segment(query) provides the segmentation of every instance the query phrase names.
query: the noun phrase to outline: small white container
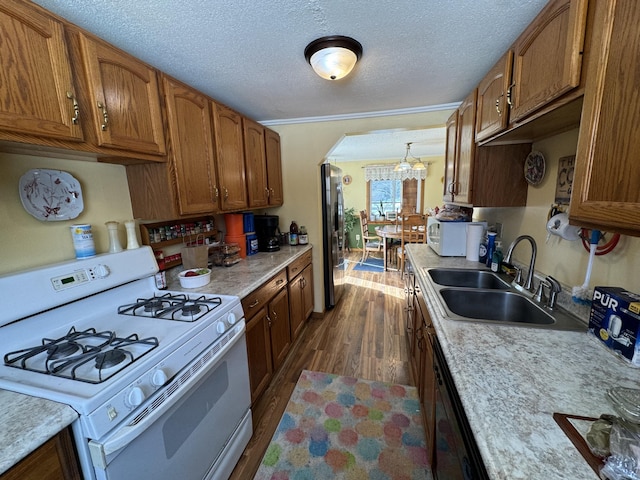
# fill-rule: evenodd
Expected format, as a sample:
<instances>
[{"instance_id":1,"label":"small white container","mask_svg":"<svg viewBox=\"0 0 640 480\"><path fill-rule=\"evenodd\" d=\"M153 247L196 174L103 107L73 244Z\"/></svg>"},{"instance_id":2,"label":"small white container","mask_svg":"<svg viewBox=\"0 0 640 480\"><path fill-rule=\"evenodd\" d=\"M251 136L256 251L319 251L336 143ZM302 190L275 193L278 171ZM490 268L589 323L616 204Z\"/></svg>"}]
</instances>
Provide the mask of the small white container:
<instances>
[{"instance_id":1,"label":"small white container","mask_svg":"<svg viewBox=\"0 0 640 480\"><path fill-rule=\"evenodd\" d=\"M179 273L179 279L180 283L183 288L195 288L207 285L210 281L211 275L211 269L205 269L200 268L196 269L189 269ZM187 272L194 271L200 271L202 270L206 270L206 273L201 274L194 276L186 276Z\"/></svg>"}]
</instances>

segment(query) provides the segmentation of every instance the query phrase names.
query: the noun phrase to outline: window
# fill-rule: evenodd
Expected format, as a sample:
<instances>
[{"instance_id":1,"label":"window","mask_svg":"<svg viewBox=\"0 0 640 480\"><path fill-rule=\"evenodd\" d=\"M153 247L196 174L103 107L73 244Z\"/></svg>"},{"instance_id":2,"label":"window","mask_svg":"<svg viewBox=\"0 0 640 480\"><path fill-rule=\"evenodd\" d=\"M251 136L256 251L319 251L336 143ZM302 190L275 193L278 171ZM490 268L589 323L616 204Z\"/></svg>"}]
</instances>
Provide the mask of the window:
<instances>
[{"instance_id":1,"label":"window","mask_svg":"<svg viewBox=\"0 0 640 480\"><path fill-rule=\"evenodd\" d=\"M400 172L395 172L392 165L365 166L365 177L367 181L366 202L368 212L371 218L383 216L387 213L403 211L421 213L423 209L424 186L426 175L425 170L411 170Z\"/></svg>"}]
</instances>

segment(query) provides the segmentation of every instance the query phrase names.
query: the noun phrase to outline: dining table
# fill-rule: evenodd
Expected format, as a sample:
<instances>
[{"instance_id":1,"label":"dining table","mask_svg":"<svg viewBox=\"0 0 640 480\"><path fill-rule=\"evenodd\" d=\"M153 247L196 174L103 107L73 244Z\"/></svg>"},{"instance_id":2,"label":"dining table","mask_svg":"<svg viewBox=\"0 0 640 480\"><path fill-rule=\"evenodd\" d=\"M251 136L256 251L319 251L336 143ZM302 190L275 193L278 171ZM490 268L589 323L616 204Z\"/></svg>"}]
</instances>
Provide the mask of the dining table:
<instances>
[{"instance_id":1,"label":"dining table","mask_svg":"<svg viewBox=\"0 0 640 480\"><path fill-rule=\"evenodd\" d=\"M375 231L378 236L382 238L383 248L383 257L384 271L388 271L387 256L387 249L388 243L392 243L394 239L401 239L402 235L402 230L401 225L393 224L388 225L384 225L376 227Z\"/></svg>"}]
</instances>

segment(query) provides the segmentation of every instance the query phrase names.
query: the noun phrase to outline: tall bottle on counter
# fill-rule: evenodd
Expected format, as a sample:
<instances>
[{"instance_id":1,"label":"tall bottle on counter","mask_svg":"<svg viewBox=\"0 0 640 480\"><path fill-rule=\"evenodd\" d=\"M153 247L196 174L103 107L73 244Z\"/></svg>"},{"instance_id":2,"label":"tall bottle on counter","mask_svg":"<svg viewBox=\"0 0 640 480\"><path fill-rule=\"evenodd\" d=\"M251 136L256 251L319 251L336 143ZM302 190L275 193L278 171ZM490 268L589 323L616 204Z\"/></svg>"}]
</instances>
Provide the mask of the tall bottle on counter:
<instances>
[{"instance_id":1,"label":"tall bottle on counter","mask_svg":"<svg viewBox=\"0 0 640 480\"><path fill-rule=\"evenodd\" d=\"M294 246L298 245L298 239L299 231L298 226L295 220L293 220L290 226L289 239L289 245Z\"/></svg>"}]
</instances>

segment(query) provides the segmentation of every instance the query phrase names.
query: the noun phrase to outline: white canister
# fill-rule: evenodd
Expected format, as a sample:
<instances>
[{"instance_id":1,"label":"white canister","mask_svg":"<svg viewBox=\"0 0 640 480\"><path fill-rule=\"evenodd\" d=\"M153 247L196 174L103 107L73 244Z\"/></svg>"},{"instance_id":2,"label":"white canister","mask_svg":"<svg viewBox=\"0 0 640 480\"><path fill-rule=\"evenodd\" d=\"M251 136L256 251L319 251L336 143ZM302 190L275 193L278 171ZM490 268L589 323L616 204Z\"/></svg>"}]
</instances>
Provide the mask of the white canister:
<instances>
[{"instance_id":1,"label":"white canister","mask_svg":"<svg viewBox=\"0 0 640 480\"><path fill-rule=\"evenodd\" d=\"M95 246L91 226L90 224L75 224L70 227L72 235L73 243L77 259L88 258L96 255Z\"/></svg>"}]
</instances>

